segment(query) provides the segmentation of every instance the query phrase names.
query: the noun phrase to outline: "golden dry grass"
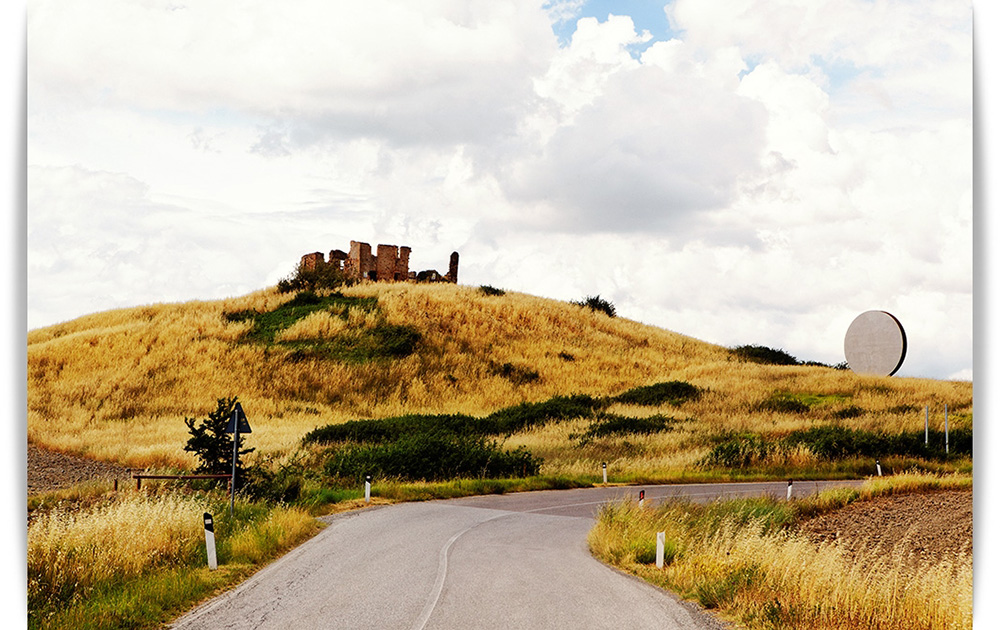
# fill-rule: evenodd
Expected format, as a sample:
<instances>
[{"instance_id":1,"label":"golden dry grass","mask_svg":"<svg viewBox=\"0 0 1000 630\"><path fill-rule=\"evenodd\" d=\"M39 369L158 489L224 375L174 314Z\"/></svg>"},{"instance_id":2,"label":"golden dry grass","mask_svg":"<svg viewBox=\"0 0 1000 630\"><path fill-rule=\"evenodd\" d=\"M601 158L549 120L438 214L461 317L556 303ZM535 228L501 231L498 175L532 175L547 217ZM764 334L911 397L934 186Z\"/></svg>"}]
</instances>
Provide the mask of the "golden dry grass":
<instances>
[{"instance_id":1,"label":"golden dry grass","mask_svg":"<svg viewBox=\"0 0 1000 630\"><path fill-rule=\"evenodd\" d=\"M154 497L135 494L125 496L120 500L84 510L54 510L37 517L28 528L27 563L29 579L28 588L29 600L60 593L64 590L84 591L92 585L105 581L124 580L137 576L154 567L180 563L192 553L203 533L202 515L208 507L198 501L170 495Z\"/></svg>"},{"instance_id":2,"label":"golden dry grass","mask_svg":"<svg viewBox=\"0 0 1000 630\"><path fill-rule=\"evenodd\" d=\"M628 414L661 413L695 420L666 435L593 445L590 450L558 448L571 426L555 426L510 439L549 456L548 472L562 473L592 468L597 459L616 458L621 470L666 474L689 465L704 454L704 446L689 437L731 430L781 432L810 426L848 404L864 408L864 414L841 422L851 428L901 430L922 428L925 403L939 410L947 403L952 411L952 427L971 422L972 383L868 377L817 367L780 367L738 362L724 348L652 326L606 316L568 303L516 293L493 297L465 286L369 283L343 289L347 296L377 298L381 314L350 308L345 328L374 327L382 316L390 323L410 325L422 335L417 352L402 359L352 363L315 359L289 360L290 349L237 342L251 324L226 321L222 314L249 309L272 310L293 296L268 289L226 300L151 305L90 315L28 333L28 439L41 446L138 467L157 466L190 467L195 461L181 450L188 437L184 417L206 417L218 397L238 395L254 429L250 444L263 453L289 453L311 428L351 419L415 413L462 413L482 415L517 403L576 393L606 396L640 385L672 380L687 381L706 391L703 397L677 408L619 410ZM832 396L807 414L749 413L752 406L778 392ZM344 332L344 319L318 312L287 328L278 339L330 338ZM496 368L506 363L539 373L535 381L516 383Z\"/></svg>"},{"instance_id":3,"label":"golden dry grass","mask_svg":"<svg viewBox=\"0 0 1000 630\"><path fill-rule=\"evenodd\" d=\"M972 558L969 552L915 566L901 544L889 552L873 548L854 555L838 544L815 544L794 530L769 531L759 520L740 525L733 518L725 519L718 526L707 529L681 505L644 510L634 503L614 506L602 514L587 540L596 556L655 584L684 593L710 607L716 607L749 628L814 628L908 630L912 628L963 629L972 628ZM850 499L863 499L880 495L934 488L962 488L971 485L970 477L939 477L913 474L870 481ZM646 563L641 554L660 530L679 552L663 570ZM848 499L839 490L810 499L809 510L834 508Z\"/></svg>"}]
</instances>

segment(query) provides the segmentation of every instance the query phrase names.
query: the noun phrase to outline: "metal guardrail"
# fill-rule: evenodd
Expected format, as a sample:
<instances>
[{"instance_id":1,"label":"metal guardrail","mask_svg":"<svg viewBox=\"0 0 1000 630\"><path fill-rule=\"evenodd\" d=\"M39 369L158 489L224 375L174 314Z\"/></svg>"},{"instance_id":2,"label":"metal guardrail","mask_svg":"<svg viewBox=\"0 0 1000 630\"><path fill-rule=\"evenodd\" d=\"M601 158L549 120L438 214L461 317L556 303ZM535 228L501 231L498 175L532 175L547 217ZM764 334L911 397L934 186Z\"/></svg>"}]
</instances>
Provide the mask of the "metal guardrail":
<instances>
[{"instance_id":1,"label":"metal guardrail","mask_svg":"<svg viewBox=\"0 0 1000 630\"><path fill-rule=\"evenodd\" d=\"M184 480L211 479L226 479L231 481L231 474L211 474L189 475L172 475L150 474L133 474L132 476L136 481L136 489L139 490L143 479L161 479Z\"/></svg>"}]
</instances>

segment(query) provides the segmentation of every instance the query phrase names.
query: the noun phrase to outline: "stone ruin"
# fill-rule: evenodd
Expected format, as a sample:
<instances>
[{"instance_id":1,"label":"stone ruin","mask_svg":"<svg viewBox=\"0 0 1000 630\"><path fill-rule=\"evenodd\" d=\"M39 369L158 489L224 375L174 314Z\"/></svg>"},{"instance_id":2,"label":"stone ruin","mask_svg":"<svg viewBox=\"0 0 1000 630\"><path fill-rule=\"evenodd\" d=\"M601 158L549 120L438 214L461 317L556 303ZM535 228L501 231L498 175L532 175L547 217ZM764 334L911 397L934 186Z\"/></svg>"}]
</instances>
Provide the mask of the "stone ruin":
<instances>
[{"instance_id":1,"label":"stone ruin","mask_svg":"<svg viewBox=\"0 0 1000 630\"><path fill-rule=\"evenodd\" d=\"M370 244L351 240L350 251L332 250L327 260L321 251L302 255L300 266L302 270L314 270L324 265L335 265L349 280L396 281L441 282L457 283L459 253L454 251L450 257L448 273L443 275L435 270L426 270L418 273L409 270L410 247L378 244L374 256Z\"/></svg>"}]
</instances>

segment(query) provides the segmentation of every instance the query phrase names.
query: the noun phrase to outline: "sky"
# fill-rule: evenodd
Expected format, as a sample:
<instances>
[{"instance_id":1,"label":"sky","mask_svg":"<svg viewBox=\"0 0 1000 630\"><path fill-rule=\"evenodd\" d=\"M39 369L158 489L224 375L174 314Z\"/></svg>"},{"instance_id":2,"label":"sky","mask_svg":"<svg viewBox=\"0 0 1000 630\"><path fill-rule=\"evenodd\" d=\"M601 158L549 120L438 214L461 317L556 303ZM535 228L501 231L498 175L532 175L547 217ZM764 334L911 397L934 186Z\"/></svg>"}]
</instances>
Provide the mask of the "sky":
<instances>
[{"instance_id":1,"label":"sky","mask_svg":"<svg viewBox=\"0 0 1000 630\"><path fill-rule=\"evenodd\" d=\"M460 284L491 285L566 301L597 295L613 301L619 315L726 346L756 344L783 349L804 361L843 362L843 337L855 316L870 309L891 311L907 331L908 352L898 376L973 379L973 157L972 6L951 0L791 0L559 1L460 0L303 2L108 0L74 3L32 0L27 7L27 327L36 328L113 308L240 295L278 282L308 252L347 249L350 240L411 246L411 270L446 269L450 252L460 252Z\"/></svg>"}]
</instances>

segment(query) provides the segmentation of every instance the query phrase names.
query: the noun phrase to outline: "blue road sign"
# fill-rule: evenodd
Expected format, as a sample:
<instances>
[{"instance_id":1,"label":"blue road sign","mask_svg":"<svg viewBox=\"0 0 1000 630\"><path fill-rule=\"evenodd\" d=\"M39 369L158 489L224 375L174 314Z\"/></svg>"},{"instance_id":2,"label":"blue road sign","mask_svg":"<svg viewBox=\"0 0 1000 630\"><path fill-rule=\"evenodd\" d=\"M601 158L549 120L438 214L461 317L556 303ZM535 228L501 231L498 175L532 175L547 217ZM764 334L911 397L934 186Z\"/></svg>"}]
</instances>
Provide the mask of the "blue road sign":
<instances>
[{"instance_id":1,"label":"blue road sign","mask_svg":"<svg viewBox=\"0 0 1000 630\"><path fill-rule=\"evenodd\" d=\"M238 427L239 433L252 433L252 431L240 402L237 402L235 406L229 422L225 430L228 433L235 433Z\"/></svg>"}]
</instances>

